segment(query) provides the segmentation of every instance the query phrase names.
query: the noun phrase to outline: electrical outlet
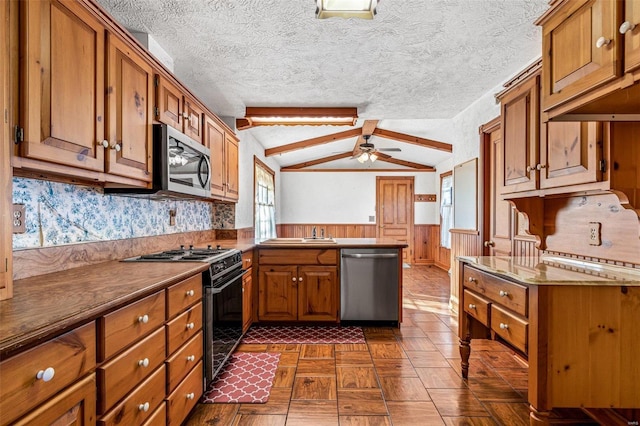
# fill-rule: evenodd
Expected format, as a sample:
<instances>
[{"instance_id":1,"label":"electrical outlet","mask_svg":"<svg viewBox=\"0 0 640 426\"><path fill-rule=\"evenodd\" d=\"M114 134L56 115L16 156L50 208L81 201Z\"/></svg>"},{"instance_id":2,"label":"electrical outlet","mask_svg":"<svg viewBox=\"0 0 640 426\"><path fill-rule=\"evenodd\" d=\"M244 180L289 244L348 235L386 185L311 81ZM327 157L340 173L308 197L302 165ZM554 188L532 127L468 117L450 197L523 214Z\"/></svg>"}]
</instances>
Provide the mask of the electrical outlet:
<instances>
[{"instance_id":1,"label":"electrical outlet","mask_svg":"<svg viewBox=\"0 0 640 426\"><path fill-rule=\"evenodd\" d=\"M13 234L26 233L26 212L24 204L13 204L12 220L13 226Z\"/></svg>"},{"instance_id":2,"label":"electrical outlet","mask_svg":"<svg viewBox=\"0 0 640 426\"><path fill-rule=\"evenodd\" d=\"M601 244L601 223L597 222L589 222L589 245L596 246L600 246Z\"/></svg>"},{"instance_id":3,"label":"electrical outlet","mask_svg":"<svg viewBox=\"0 0 640 426\"><path fill-rule=\"evenodd\" d=\"M176 224L176 210L174 209L170 209L169 212L169 218L170 222L169 225L171 226L175 226Z\"/></svg>"}]
</instances>

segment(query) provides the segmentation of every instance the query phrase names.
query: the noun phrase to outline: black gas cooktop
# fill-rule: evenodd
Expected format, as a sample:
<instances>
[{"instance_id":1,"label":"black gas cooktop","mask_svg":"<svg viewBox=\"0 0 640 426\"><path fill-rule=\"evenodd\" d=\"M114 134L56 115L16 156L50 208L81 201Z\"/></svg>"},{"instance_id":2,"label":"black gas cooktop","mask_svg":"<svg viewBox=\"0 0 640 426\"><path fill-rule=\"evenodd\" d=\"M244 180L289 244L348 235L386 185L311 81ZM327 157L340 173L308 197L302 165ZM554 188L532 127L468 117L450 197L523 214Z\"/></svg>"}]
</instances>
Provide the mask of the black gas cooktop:
<instances>
[{"instance_id":1,"label":"black gas cooktop","mask_svg":"<svg viewBox=\"0 0 640 426\"><path fill-rule=\"evenodd\" d=\"M209 245L205 248L197 248L192 245L187 247L181 245L179 249L168 250L161 252L147 254L129 258L122 260L129 262L149 262L158 261L162 262L183 261L188 261L212 263L235 254L239 250L224 248L219 246L214 247Z\"/></svg>"}]
</instances>

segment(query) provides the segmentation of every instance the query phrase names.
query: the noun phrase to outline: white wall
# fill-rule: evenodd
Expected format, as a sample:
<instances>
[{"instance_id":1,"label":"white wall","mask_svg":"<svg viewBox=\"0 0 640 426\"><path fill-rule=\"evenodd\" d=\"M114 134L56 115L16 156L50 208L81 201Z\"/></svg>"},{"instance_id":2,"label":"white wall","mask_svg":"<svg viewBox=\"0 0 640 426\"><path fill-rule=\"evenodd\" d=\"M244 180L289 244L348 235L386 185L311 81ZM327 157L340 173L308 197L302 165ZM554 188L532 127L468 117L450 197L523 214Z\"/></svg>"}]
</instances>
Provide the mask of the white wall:
<instances>
[{"instance_id":1,"label":"white wall","mask_svg":"<svg viewBox=\"0 0 640 426\"><path fill-rule=\"evenodd\" d=\"M280 219L282 210L281 195L281 179L280 168L274 160L265 158L264 153L264 149L260 143L248 132L237 131L237 134L240 139L239 146L239 200L236 206L236 214L235 225L236 229L254 227L254 214L253 210L254 206L253 194L254 190L254 155L262 161L275 172L276 210L276 223L281 223Z\"/></svg>"}]
</instances>

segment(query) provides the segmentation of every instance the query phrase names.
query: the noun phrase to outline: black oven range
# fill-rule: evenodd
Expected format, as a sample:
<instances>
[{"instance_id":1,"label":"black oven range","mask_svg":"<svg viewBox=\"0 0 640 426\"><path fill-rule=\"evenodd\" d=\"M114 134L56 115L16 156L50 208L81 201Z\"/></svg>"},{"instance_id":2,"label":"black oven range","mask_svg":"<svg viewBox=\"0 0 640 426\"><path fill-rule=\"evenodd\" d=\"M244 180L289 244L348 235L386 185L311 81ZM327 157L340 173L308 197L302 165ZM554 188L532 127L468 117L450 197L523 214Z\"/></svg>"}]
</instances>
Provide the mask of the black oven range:
<instances>
[{"instance_id":1,"label":"black oven range","mask_svg":"<svg viewBox=\"0 0 640 426\"><path fill-rule=\"evenodd\" d=\"M199 248L192 246L182 246L178 249L155 253L124 259L127 262L204 262L209 263L209 268L203 275L203 314L205 373L205 386L214 379L243 336L242 327L242 276L247 272L242 269L242 256L240 251L236 249L228 249L218 246L214 247L210 245L205 248Z\"/></svg>"}]
</instances>

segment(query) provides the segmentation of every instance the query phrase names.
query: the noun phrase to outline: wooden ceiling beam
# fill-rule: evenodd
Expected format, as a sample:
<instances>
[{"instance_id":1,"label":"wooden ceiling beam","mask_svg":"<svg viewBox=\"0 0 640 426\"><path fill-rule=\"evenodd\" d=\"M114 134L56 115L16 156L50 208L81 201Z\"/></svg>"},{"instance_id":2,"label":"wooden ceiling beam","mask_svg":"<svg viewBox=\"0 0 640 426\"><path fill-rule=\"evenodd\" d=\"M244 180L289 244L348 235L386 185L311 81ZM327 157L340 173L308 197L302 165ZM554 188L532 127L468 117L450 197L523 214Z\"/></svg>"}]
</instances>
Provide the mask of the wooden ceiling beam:
<instances>
[{"instance_id":1,"label":"wooden ceiling beam","mask_svg":"<svg viewBox=\"0 0 640 426\"><path fill-rule=\"evenodd\" d=\"M304 162L280 168L281 171L285 171L298 170L303 168L312 166L332 161L351 157L352 156L351 152L340 153L335 155L324 157L314 160Z\"/></svg>"},{"instance_id":2,"label":"wooden ceiling beam","mask_svg":"<svg viewBox=\"0 0 640 426\"><path fill-rule=\"evenodd\" d=\"M403 160L401 160L391 157L386 158L381 156L377 161L381 161L396 164L415 169L422 171L435 171L434 167L421 164Z\"/></svg>"},{"instance_id":3,"label":"wooden ceiling beam","mask_svg":"<svg viewBox=\"0 0 640 426\"><path fill-rule=\"evenodd\" d=\"M362 134L361 127L340 132L309 139L273 148L265 149L264 153L267 157L315 146L324 144L357 136Z\"/></svg>"},{"instance_id":4,"label":"wooden ceiling beam","mask_svg":"<svg viewBox=\"0 0 640 426\"><path fill-rule=\"evenodd\" d=\"M412 144L435 149L447 152L452 152L452 145L447 143L414 136L392 131L378 128L373 131L373 135L374 135L389 139Z\"/></svg>"}]
</instances>

